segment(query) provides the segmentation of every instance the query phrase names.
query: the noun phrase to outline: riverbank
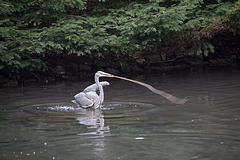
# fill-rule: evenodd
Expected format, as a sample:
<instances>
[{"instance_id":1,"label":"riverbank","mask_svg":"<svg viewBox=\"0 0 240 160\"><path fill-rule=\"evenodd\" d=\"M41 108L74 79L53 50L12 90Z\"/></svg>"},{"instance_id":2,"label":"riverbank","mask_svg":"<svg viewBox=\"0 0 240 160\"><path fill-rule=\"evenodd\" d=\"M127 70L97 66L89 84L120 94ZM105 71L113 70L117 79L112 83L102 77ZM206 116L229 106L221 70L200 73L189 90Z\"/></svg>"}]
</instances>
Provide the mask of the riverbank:
<instances>
[{"instance_id":1,"label":"riverbank","mask_svg":"<svg viewBox=\"0 0 240 160\"><path fill-rule=\"evenodd\" d=\"M53 83L64 82L85 81L91 79L96 71L100 70L116 75L133 75L144 74L157 73L172 72L180 70L192 71L201 68L213 68L220 67L226 68L239 66L239 57L234 55L227 58L223 57L202 58L195 56L187 56L180 58L169 59L167 60L163 57L154 53L153 55L144 55L140 57L128 56L123 57L107 55L103 57L95 58L91 58L84 56L67 55L65 56L46 56L45 59L47 62L47 69L29 72L30 71L22 71L20 75L16 78L12 79L8 77L1 76L1 87L15 87L21 85L29 85L36 84Z\"/></svg>"}]
</instances>

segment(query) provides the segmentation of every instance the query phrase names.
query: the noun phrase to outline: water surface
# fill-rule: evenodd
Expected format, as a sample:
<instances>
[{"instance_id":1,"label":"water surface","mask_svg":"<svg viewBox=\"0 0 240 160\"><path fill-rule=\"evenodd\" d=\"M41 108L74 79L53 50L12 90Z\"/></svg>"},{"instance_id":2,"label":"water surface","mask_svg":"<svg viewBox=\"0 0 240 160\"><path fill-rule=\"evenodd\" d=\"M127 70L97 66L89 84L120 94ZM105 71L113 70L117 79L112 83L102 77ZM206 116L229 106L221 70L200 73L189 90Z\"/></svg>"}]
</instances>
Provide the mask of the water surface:
<instances>
[{"instance_id":1,"label":"water surface","mask_svg":"<svg viewBox=\"0 0 240 160\"><path fill-rule=\"evenodd\" d=\"M97 110L77 108L71 101L74 95L92 83L93 81L77 83L70 83L32 87L6 88L0 90L0 160L25 159L56 159L63 160L102 159L106 160L119 159L139 159L188 160L196 159L217 160L235 160L240 158L240 75L240 70L213 70L196 73L178 73L167 75L152 75L136 77L135 79L145 82L157 88L181 98L188 97L188 102L183 105L177 105L170 102L162 97L151 92L147 89L136 84L116 79L101 79L109 81L111 85L104 88L105 92L105 101L101 110Z\"/></svg>"}]
</instances>

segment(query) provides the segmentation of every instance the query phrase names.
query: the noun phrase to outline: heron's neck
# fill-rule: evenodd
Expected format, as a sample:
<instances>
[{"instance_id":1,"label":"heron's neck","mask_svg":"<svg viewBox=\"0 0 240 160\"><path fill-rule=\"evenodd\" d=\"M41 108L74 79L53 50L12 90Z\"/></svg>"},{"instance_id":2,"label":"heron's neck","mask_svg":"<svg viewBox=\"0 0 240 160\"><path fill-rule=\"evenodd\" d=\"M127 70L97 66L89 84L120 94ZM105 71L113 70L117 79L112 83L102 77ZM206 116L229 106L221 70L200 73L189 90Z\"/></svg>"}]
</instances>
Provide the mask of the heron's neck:
<instances>
[{"instance_id":1,"label":"heron's neck","mask_svg":"<svg viewBox=\"0 0 240 160\"><path fill-rule=\"evenodd\" d=\"M99 81L99 77L96 77L95 75L95 81L98 87L100 92L99 97L99 101L100 99L99 104L100 105L103 103L104 99L104 93L103 88Z\"/></svg>"}]
</instances>

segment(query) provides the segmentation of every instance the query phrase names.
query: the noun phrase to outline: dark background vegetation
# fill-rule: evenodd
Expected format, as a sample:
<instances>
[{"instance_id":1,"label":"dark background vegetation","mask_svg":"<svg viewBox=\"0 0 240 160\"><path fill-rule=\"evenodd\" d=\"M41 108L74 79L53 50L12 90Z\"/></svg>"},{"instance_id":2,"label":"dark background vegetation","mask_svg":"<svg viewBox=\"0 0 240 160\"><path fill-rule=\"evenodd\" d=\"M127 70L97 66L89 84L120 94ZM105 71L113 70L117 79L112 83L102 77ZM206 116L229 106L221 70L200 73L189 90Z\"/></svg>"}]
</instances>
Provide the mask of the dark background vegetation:
<instances>
[{"instance_id":1,"label":"dark background vegetation","mask_svg":"<svg viewBox=\"0 0 240 160\"><path fill-rule=\"evenodd\" d=\"M232 65L239 59L240 25L240 2L236 0L60 0L0 0L0 85L12 82L15 84L23 83L27 84L30 81L48 82L61 79L70 80L80 80L86 78L96 71L100 69L117 74L132 72L145 72L169 70L189 66L194 66L203 64L208 65Z\"/></svg>"}]
</instances>

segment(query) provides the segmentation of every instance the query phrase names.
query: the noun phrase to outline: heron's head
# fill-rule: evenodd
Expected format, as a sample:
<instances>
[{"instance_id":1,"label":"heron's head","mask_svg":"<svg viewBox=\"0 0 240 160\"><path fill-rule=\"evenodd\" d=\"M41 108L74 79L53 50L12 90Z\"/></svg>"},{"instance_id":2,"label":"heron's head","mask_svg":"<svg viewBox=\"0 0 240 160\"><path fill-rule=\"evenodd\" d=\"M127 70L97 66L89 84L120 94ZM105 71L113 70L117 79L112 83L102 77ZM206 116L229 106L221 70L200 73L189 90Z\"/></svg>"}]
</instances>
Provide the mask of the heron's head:
<instances>
[{"instance_id":1,"label":"heron's head","mask_svg":"<svg viewBox=\"0 0 240 160\"><path fill-rule=\"evenodd\" d=\"M114 75L107 73L106 73L102 71L99 71L95 73L95 76L102 77L114 77Z\"/></svg>"}]
</instances>

